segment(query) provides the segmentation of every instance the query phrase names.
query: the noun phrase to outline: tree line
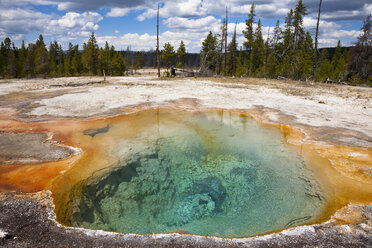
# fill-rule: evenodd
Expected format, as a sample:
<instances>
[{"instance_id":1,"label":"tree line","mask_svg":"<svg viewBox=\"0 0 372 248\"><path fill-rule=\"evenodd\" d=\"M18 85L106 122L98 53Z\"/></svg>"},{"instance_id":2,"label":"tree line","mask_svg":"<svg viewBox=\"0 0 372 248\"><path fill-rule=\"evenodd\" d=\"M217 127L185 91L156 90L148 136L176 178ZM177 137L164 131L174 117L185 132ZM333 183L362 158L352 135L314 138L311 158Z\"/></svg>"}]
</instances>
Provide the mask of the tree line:
<instances>
[{"instance_id":1,"label":"tree line","mask_svg":"<svg viewBox=\"0 0 372 248\"><path fill-rule=\"evenodd\" d=\"M182 40L176 50L170 43L166 43L161 51L161 65L166 67L175 66L179 68L200 66L202 75L217 75L243 77L287 78L297 80L312 79L318 81L347 81L353 84L365 84L372 85L372 36L371 29L372 15L367 16L361 29L361 34L353 47L349 49L342 48L340 40L333 54L329 54L327 49L320 49L315 52L313 40L309 32L304 31L303 19L307 12L306 6L299 0L294 9L290 10L282 26L278 19L274 30L264 39L262 32L261 18L256 19L255 6L254 2L251 6L243 33L245 40L242 47L238 51L236 24L231 41L227 44L227 37L228 15L227 11L219 33L214 34L210 32L202 43L200 54L191 54L186 52L185 44ZM63 50L61 45L56 41L50 43L48 49L41 34L35 43L29 43L26 48L24 41L19 49L9 38L5 38L0 47L0 77L7 78L76 76L85 75L125 75L131 72L144 67L157 67L156 51L140 52L130 51L129 47L126 51L118 51L106 42L104 46L100 48L97 43L94 33L92 33L88 41L84 43L81 50L78 45L69 44L67 51ZM318 55L314 61L314 54Z\"/></svg>"},{"instance_id":2,"label":"tree line","mask_svg":"<svg viewBox=\"0 0 372 248\"><path fill-rule=\"evenodd\" d=\"M79 46L69 43L68 50L65 52L57 41L51 42L48 50L41 34L35 44L30 42L26 48L24 40L20 48L15 47L14 43L11 42L10 38L6 38L1 44L0 51L0 76L8 78L17 77L17 78L28 77L43 77L50 76L54 77L61 76L96 75L104 73L112 75L122 75L126 67L126 63L121 53L115 51L114 46L109 46L107 42L104 47L99 48L93 32L90 38L83 46L82 51L79 51Z\"/></svg>"},{"instance_id":3,"label":"tree line","mask_svg":"<svg viewBox=\"0 0 372 248\"><path fill-rule=\"evenodd\" d=\"M0 49L0 77L5 78L57 77L68 76L93 75L104 75L121 76L137 70L144 67L156 67L156 52L152 51L144 52L131 51L129 47L126 51L116 51L114 46L111 46L106 42L104 46L100 48L97 43L94 33L92 33L88 41L84 43L80 51L79 46L69 43L67 51L63 50L61 45L56 41L50 43L48 49L41 34L35 43L30 43L26 46L23 40L20 48L16 47L10 38L6 38L1 42ZM179 49L175 52L170 44L166 43L162 52L162 66L169 66L176 61L178 67L191 66L199 65L199 55L186 53L185 44L181 41Z\"/></svg>"},{"instance_id":4,"label":"tree line","mask_svg":"<svg viewBox=\"0 0 372 248\"><path fill-rule=\"evenodd\" d=\"M315 71L313 76L314 48L313 40L309 32L304 31L303 17L308 14L306 6L299 0L295 8L290 10L285 19L284 25L281 26L278 20L274 29L265 40L262 34L261 19L256 20L255 3L251 5L250 12L245 22L246 27L243 33L245 40L243 44L244 49L237 50L236 35L236 27L230 43L226 46L227 21L223 22L220 33L214 34L210 32L203 42L200 54L202 67L207 73L220 75L274 78L287 78L297 80L313 79L317 81L348 81L353 84L367 84L372 86L372 51L371 14L366 18L355 46L349 50L343 49L339 40L334 56L329 55L327 49L320 49L316 52L322 51L314 66Z\"/></svg>"}]
</instances>

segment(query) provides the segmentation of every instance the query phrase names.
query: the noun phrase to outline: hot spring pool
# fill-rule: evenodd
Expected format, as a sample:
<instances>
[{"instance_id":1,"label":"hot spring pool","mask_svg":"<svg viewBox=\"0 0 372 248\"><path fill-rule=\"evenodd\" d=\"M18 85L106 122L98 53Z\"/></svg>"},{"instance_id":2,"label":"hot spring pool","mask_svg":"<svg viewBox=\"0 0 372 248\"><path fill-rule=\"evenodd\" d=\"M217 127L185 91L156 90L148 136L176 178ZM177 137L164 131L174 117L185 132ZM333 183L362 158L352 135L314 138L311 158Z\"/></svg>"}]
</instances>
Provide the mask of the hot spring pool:
<instances>
[{"instance_id":1,"label":"hot spring pool","mask_svg":"<svg viewBox=\"0 0 372 248\"><path fill-rule=\"evenodd\" d=\"M256 121L242 115L219 111L197 112L162 110L162 111L145 111L133 115L131 121L123 121L109 122L103 131L95 133L88 138L97 142L107 142L111 148L103 148L99 151L116 160L106 169L98 172L92 171L91 175L72 188L72 192L80 192L71 197L70 212L66 219L67 224L79 227L140 234L179 231L200 235L224 237L240 237L260 234L311 221L319 212L324 203L320 187L298 151L286 144L283 134L274 128L263 128ZM95 163L92 158L89 163Z\"/></svg>"}]
</instances>

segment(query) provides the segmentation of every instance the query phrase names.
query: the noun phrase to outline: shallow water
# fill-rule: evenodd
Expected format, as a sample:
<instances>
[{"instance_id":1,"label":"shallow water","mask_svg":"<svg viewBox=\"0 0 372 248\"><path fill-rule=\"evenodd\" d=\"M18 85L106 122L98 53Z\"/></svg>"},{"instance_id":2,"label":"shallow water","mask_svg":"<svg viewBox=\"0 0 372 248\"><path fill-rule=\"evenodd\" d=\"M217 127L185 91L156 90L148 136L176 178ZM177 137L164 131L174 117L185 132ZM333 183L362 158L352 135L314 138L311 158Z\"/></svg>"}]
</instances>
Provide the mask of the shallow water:
<instances>
[{"instance_id":1,"label":"shallow water","mask_svg":"<svg viewBox=\"0 0 372 248\"><path fill-rule=\"evenodd\" d=\"M117 122L110 123L110 129L105 133L98 133L93 139L109 137L114 146L104 151L117 161L106 170L95 173L83 182L81 193L72 199L74 203L73 210L68 219L69 225L128 233L159 233L183 230L193 234L226 237L238 237L261 234L294 225L306 223L318 214L324 203L322 194L317 183L298 152L286 144L282 134L278 130L259 126L256 121L241 115L219 112L184 112L180 115L168 111L150 112L133 117L146 122L145 128L138 128L138 132L129 138L124 135L128 130L128 124Z\"/></svg>"}]
</instances>

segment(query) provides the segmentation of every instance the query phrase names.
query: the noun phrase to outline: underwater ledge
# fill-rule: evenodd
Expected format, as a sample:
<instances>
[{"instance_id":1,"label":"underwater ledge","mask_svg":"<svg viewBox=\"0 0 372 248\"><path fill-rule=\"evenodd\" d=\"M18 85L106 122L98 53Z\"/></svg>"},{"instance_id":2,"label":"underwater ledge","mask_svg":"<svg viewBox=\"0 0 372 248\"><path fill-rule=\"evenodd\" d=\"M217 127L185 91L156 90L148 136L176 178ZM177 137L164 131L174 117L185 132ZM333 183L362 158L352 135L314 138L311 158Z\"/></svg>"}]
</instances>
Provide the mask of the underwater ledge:
<instances>
[{"instance_id":1,"label":"underwater ledge","mask_svg":"<svg viewBox=\"0 0 372 248\"><path fill-rule=\"evenodd\" d=\"M123 247L276 247L280 246L287 247L371 247L372 243L371 227L372 213L372 205L365 205L351 204L339 210L329 221L319 224L291 228L277 233L249 238L236 238L232 239L172 233L173 234L151 234L147 235L125 234L103 231L90 230L79 228L66 227L58 223L55 218L53 201L50 190L29 194L11 193L0 193L0 221L1 225L0 236L0 245L7 247Z\"/></svg>"}]
</instances>

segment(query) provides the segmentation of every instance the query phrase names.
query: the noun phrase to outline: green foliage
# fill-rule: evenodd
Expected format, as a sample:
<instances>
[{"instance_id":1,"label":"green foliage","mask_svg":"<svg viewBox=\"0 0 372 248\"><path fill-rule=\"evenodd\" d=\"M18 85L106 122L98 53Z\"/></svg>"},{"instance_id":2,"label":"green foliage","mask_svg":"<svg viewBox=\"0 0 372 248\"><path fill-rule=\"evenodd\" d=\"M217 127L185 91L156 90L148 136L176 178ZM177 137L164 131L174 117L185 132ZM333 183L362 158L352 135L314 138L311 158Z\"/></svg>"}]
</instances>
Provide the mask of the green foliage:
<instances>
[{"instance_id":1,"label":"green foliage","mask_svg":"<svg viewBox=\"0 0 372 248\"><path fill-rule=\"evenodd\" d=\"M28 77L39 76L43 77L50 76L54 77L61 76L78 76L84 74L94 75L94 68L96 68L96 73L99 73L99 70L105 69L106 73L112 75L123 75L125 71L125 60L120 52L116 52L113 46L110 47L106 41L105 47L99 50L93 33L87 44L84 45L84 51L80 53L78 45L69 44L66 54L64 52L61 45L56 41L50 43L48 51L41 34L35 44L29 43L27 49L24 42L18 50L8 37L0 45L0 77Z\"/></svg>"},{"instance_id":2,"label":"green foliage","mask_svg":"<svg viewBox=\"0 0 372 248\"><path fill-rule=\"evenodd\" d=\"M246 30L243 31L244 36L246 40L243 44L247 51L252 50L254 41L254 29L253 27L254 23L254 19L256 15L255 12L255 5L256 4L252 3L249 15L248 14L248 18L246 21Z\"/></svg>"},{"instance_id":3,"label":"green foliage","mask_svg":"<svg viewBox=\"0 0 372 248\"><path fill-rule=\"evenodd\" d=\"M177 64L177 68L183 68L185 62L186 56L186 50L185 45L183 41L182 39L179 47L177 51L177 54L179 61Z\"/></svg>"},{"instance_id":4,"label":"green foliage","mask_svg":"<svg viewBox=\"0 0 372 248\"><path fill-rule=\"evenodd\" d=\"M262 30L261 21L259 20L257 24L257 27L254 34L254 39L253 44L252 51L250 55L250 74L253 76L262 77L263 75L263 69L265 57L265 48L264 41L262 35Z\"/></svg>"},{"instance_id":5,"label":"green foliage","mask_svg":"<svg viewBox=\"0 0 372 248\"><path fill-rule=\"evenodd\" d=\"M43 36L40 34L39 38L36 42L36 46L35 65L35 74L41 76L46 76L48 73L49 67L49 63L48 52L46 48L46 46L43 40Z\"/></svg>"},{"instance_id":6,"label":"green foliage","mask_svg":"<svg viewBox=\"0 0 372 248\"><path fill-rule=\"evenodd\" d=\"M347 74L346 78L350 80L354 84L364 84L371 85L372 83L371 79L372 71L372 30L371 32L372 24L372 13L365 18L363 26L361 29L361 34L358 38L358 40L356 44L351 51L349 61L347 65Z\"/></svg>"},{"instance_id":7,"label":"green foliage","mask_svg":"<svg viewBox=\"0 0 372 248\"><path fill-rule=\"evenodd\" d=\"M201 65L213 72L216 71L217 67L217 40L216 36L214 36L212 32L209 32L207 38L203 41L202 45L202 49L200 54L201 58Z\"/></svg>"},{"instance_id":8,"label":"green foliage","mask_svg":"<svg viewBox=\"0 0 372 248\"><path fill-rule=\"evenodd\" d=\"M99 67L99 62L98 53L99 51L96 39L94 35L94 32L92 32L91 36L87 43L84 43L83 48L82 57L82 61L84 68L85 72L90 75L97 75L97 71Z\"/></svg>"},{"instance_id":9,"label":"green foliage","mask_svg":"<svg viewBox=\"0 0 372 248\"><path fill-rule=\"evenodd\" d=\"M162 62L163 60L166 65L168 69L173 63L176 56L176 54L174 50L174 48L169 42L165 44L162 51L161 52L161 58Z\"/></svg>"},{"instance_id":10,"label":"green foliage","mask_svg":"<svg viewBox=\"0 0 372 248\"><path fill-rule=\"evenodd\" d=\"M137 55L137 63L136 63L138 68L143 68L145 61L144 63L144 59L143 52L138 52Z\"/></svg>"},{"instance_id":11,"label":"green foliage","mask_svg":"<svg viewBox=\"0 0 372 248\"><path fill-rule=\"evenodd\" d=\"M229 65L228 75L235 76L236 74L237 63L236 58L237 47L236 34L236 25L235 28L233 36L231 41L228 46L228 50L230 57L229 55L229 59L228 63L230 66Z\"/></svg>"},{"instance_id":12,"label":"green foliage","mask_svg":"<svg viewBox=\"0 0 372 248\"><path fill-rule=\"evenodd\" d=\"M330 79L336 81L341 80L344 78L346 70L345 69L347 60L346 57L347 55L342 54L341 49L341 43L339 40L337 45L336 50L331 63L332 67L332 70L330 74L329 75Z\"/></svg>"},{"instance_id":13,"label":"green foliage","mask_svg":"<svg viewBox=\"0 0 372 248\"><path fill-rule=\"evenodd\" d=\"M120 76L124 75L124 73L126 69L125 61L121 53L115 53L115 54L112 61L113 75Z\"/></svg>"},{"instance_id":14,"label":"green foliage","mask_svg":"<svg viewBox=\"0 0 372 248\"><path fill-rule=\"evenodd\" d=\"M242 49L241 48L239 54L237 58L236 69L236 75L237 77L241 77L246 75L246 63L244 63L245 59Z\"/></svg>"}]
</instances>

